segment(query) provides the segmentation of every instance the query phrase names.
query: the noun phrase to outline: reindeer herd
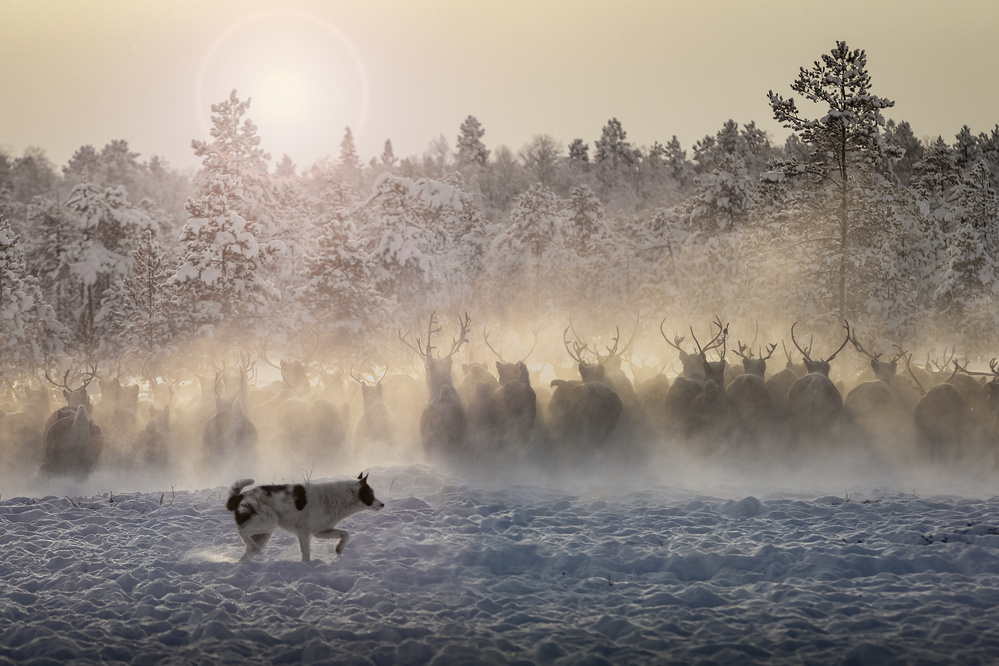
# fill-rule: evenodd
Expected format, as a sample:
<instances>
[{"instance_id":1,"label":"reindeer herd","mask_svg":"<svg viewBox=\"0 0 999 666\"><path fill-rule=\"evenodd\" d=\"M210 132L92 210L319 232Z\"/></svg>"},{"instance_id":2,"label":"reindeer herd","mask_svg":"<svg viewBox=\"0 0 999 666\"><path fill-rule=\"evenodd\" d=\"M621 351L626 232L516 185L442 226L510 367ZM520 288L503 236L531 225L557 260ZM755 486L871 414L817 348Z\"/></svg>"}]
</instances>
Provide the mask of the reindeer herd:
<instances>
[{"instance_id":1,"label":"reindeer herd","mask_svg":"<svg viewBox=\"0 0 999 666\"><path fill-rule=\"evenodd\" d=\"M517 360L507 359L482 330L483 345L495 358L491 366L470 352L471 321L467 313L457 317L457 334L442 344L443 325L433 312L422 335L398 332L398 342L413 355L420 372L399 372L327 371L305 358L270 361L265 347L258 348L208 375L168 382L160 378L122 384L122 377L103 376L94 364L82 372L11 382L0 406L0 439L5 467L45 477L86 478L96 470L157 472L162 475L199 473L210 482L238 467L250 471L262 464L282 463L304 469L316 463L360 456L369 464L423 460L456 468L520 465L570 466L606 462L633 464L680 455L724 458L733 461L794 461L825 454L868 455L895 462L946 465L963 461L993 471L999 446L999 360L993 358L989 371L974 371L951 355L916 366L912 355L898 347L890 360L869 351L845 321L839 339L823 352L801 338L795 322L788 329L791 350L784 340L733 340L728 325L716 316L700 339L692 325L688 335L667 335L665 318L659 325L660 366L636 366L634 350L640 322L624 342L619 326L608 342L582 340L571 321L562 331L563 358L529 365L541 332L535 327L531 347ZM831 372L834 359L850 347L871 371L851 379ZM257 362L280 371L280 381L257 383ZM768 367L779 345L786 360L781 368ZM554 379L540 379L550 364ZM576 377L568 376L565 363L570 360ZM729 351L741 361L730 364Z\"/></svg>"}]
</instances>

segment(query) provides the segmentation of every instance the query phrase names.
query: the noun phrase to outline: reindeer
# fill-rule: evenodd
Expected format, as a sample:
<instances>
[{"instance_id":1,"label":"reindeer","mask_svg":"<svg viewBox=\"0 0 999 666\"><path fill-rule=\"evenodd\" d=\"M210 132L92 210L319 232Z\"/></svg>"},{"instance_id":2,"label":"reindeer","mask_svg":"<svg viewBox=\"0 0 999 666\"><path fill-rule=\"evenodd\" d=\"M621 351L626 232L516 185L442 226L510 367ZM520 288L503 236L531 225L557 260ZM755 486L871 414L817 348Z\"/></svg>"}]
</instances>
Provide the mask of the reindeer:
<instances>
[{"instance_id":1,"label":"reindeer","mask_svg":"<svg viewBox=\"0 0 999 666\"><path fill-rule=\"evenodd\" d=\"M875 375L874 379L860 383L848 391L844 399L844 413L849 419L849 423L859 428L861 437L872 445L881 445L892 440L907 440L911 434L911 414L918 397L908 385L901 382L897 377L898 363L907 353L900 348L896 356L889 362L881 361L882 353L872 354L866 350L853 333L850 338L854 348L869 359L870 366Z\"/></svg>"},{"instance_id":2,"label":"reindeer","mask_svg":"<svg viewBox=\"0 0 999 666\"><path fill-rule=\"evenodd\" d=\"M525 362L533 352L537 344L539 329L534 328L534 343L522 359L516 362L505 361L501 352L495 349L489 342L487 332L483 333L485 344L497 358L495 365L499 379L498 386L489 397L486 438L488 446L501 452L523 450L532 438L537 417L538 407L537 395L530 382L530 374Z\"/></svg>"},{"instance_id":3,"label":"reindeer","mask_svg":"<svg viewBox=\"0 0 999 666\"><path fill-rule=\"evenodd\" d=\"M265 344L259 344L255 350L257 358L273 368L280 370L281 378L254 391L250 401L254 414L259 416L262 437L280 445L282 452L305 466L343 450L349 437L347 419L349 404L333 402L338 398L335 391L324 391L321 397L316 394L310 378L310 365L314 350L307 351L302 357L290 359L283 358L277 363L270 361Z\"/></svg>"},{"instance_id":4,"label":"reindeer","mask_svg":"<svg viewBox=\"0 0 999 666\"><path fill-rule=\"evenodd\" d=\"M471 362L461 364L461 369L464 376L457 388L458 396L464 406L468 430L471 443L482 449L489 449L489 440L492 430L491 417L491 403L493 394L499 386L498 378L490 372L486 363ZM487 338L489 333L483 333Z\"/></svg>"},{"instance_id":5,"label":"reindeer","mask_svg":"<svg viewBox=\"0 0 999 666\"><path fill-rule=\"evenodd\" d=\"M734 353L743 360L743 373L731 381L726 388L726 394L737 429L753 444L758 444L761 437L774 434L774 427L777 423L779 412L765 380L766 363L772 356L777 346L773 344L767 346L766 356L761 346L758 356L751 349L739 341L738 348Z\"/></svg>"},{"instance_id":6,"label":"reindeer","mask_svg":"<svg viewBox=\"0 0 999 666\"><path fill-rule=\"evenodd\" d=\"M553 380L550 385L555 389L549 405L549 426L551 434L557 445L563 452L597 450L603 447L618 424L623 410L622 400L612 388L605 383L606 368L600 363L590 363L585 360L584 355L589 346L578 341L570 346L568 335L571 325L563 332L563 341L569 355L577 364L581 380ZM618 337L614 338L614 348L609 348L609 357L616 353Z\"/></svg>"},{"instance_id":7,"label":"reindeer","mask_svg":"<svg viewBox=\"0 0 999 666\"><path fill-rule=\"evenodd\" d=\"M255 457L258 434L255 426L249 419L246 409L246 378L254 365L245 356L238 367L239 375L239 388L230 397L223 397L221 393L224 385L223 371L217 371L215 381L215 413L205 422L202 433L204 463L214 467L226 460L237 459L252 466Z\"/></svg>"},{"instance_id":8,"label":"reindeer","mask_svg":"<svg viewBox=\"0 0 999 666\"><path fill-rule=\"evenodd\" d=\"M138 403L140 388L137 384L122 384L119 377L98 380L102 396L95 408L95 415L102 424L109 451L106 456L118 463L130 463L133 444L138 430Z\"/></svg>"},{"instance_id":9,"label":"reindeer","mask_svg":"<svg viewBox=\"0 0 999 666\"><path fill-rule=\"evenodd\" d=\"M50 390L44 386L36 389L24 384L18 387L22 395L17 404L17 409L4 415L1 424L0 436L6 443L4 450L4 462L10 465L18 461L29 461L34 465L40 465L44 449L45 423L50 413Z\"/></svg>"},{"instance_id":10,"label":"reindeer","mask_svg":"<svg viewBox=\"0 0 999 666\"><path fill-rule=\"evenodd\" d=\"M964 453L970 442L973 429L970 425L969 410L960 392L953 384L946 382L939 383L926 390L911 369L911 355L906 360L907 368L918 389L922 395L912 411L912 418L916 431L917 452L932 463L950 462ZM995 377L999 380L999 370L996 359L992 359L990 366ZM960 367L955 363L955 375Z\"/></svg>"},{"instance_id":11,"label":"reindeer","mask_svg":"<svg viewBox=\"0 0 999 666\"><path fill-rule=\"evenodd\" d=\"M971 416L976 421L981 421L989 412L988 401L989 391L985 377L992 375L988 373L968 372L966 359L963 367L956 358L956 347L952 347L949 355L945 347L943 361L931 360L928 354L926 368L920 373L918 368L913 367L911 374L921 386L931 386L941 383L948 383L957 388L965 402ZM954 369L947 369L952 365Z\"/></svg>"},{"instance_id":12,"label":"reindeer","mask_svg":"<svg viewBox=\"0 0 999 666\"><path fill-rule=\"evenodd\" d=\"M373 447L377 450L395 448L395 435L392 417L388 408L384 401L382 382L388 374L387 365L380 379L376 379L355 375L352 366L350 370L350 377L360 386L363 408L362 413L355 426L354 439L357 445L361 447Z\"/></svg>"},{"instance_id":13,"label":"reindeer","mask_svg":"<svg viewBox=\"0 0 999 666\"><path fill-rule=\"evenodd\" d=\"M273 404L289 398L309 395L313 389L309 373L311 352L302 358L282 359L276 364L269 359L266 344L259 344L256 349L256 356L269 366L280 371L281 379L273 382L255 390L250 401L251 406L269 402Z\"/></svg>"},{"instance_id":14,"label":"reindeer","mask_svg":"<svg viewBox=\"0 0 999 666\"><path fill-rule=\"evenodd\" d=\"M418 337L415 346L407 341L408 334L398 333L400 340L423 358L425 363L428 401L421 415L420 430L425 455L432 459L452 459L465 456L468 431L465 409L451 379L453 356L467 341L467 335L470 329L470 319L467 313L458 317L460 329L459 337L453 339L449 352L444 357L434 356L433 335L442 331L435 312L431 312L429 320L425 347Z\"/></svg>"},{"instance_id":15,"label":"reindeer","mask_svg":"<svg viewBox=\"0 0 999 666\"><path fill-rule=\"evenodd\" d=\"M45 378L54 385L63 389L63 394L67 401L67 406L53 412L45 423L45 440L44 459L40 471L42 476L68 476L81 480L86 479L96 466L104 445L104 437L100 427L93 422L91 415L93 407L86 389L97 373L96 365L92 367L79 388L73 389L68 385L70 370L66 371L62 383L57 383L45 373Z\"/></svg>"},{"instance_id":16,"label":"reindeer","mask_svg":"<svg viewBox=\"0 0 999 666\"><path fill-rule=\"evenodd\" d=\"M844 349L851 339L851 333L848 321L844 323L846 334L844 341L836 351L827 358L814 360L810 356L812 349L811 343L804 350L798 343L794 334L795 322L791 328L791 340L802 356L808 374L795 382L788 391L787 399L789 416L795 433L800 436L824 437L833 432L839 424L843 409L843 400L839 391L829 378L830 362Z\"/></svg>"},{"instance_id":17,"label":"reindeer","mask_svg":"<svg viewBox=\"0 0 999 666\"><path fill-rule=\"evenodd\" d=\"M712 446L728 435L730 409L725 393L725 349L729 327L722 324L720 318L716 317L711 326L718 328L718 333L703 347L690 327L691 336L697 349L697 353L687 353L683 347L684 336L675 336L671 342L664 332L665 318L660 325L660 331L667 344L680 352L680 358L684 368L684 375L675 379L666 396L665 411L667 420L670 424L670 434L684 439L695 436L704 437ZM719 361L707 361L707 352L719 349Z\"/></svg>"},{"instance_id":18,"label":"reindeer","mask_svg":"<svg viewBox=\"0 0 999 666\"><path fill-rule=\"evenodd\" d=\"M803 363L795 363L783 340L781 345L786 358L786 363L784 368L774 374L766 380L766 384L779 413L786 415L787 411L787 397L790 389L796 381L806 375L807 371Z\"/></svg>"},{"instance_id":19,"label":"reindeer","mask_svg":"<svg viewBox=\"0 0 999 666\"><path fill-rule=\"evenodd\" d=\"M148 408L149 412L149 417L145 425L136 437L135 444L136 452L140 466L153 470L164 470L172 464L170 453L171 445L170 422L170 405L167 404L160 408L151 403Z\"/></svg>"}]
</instances>

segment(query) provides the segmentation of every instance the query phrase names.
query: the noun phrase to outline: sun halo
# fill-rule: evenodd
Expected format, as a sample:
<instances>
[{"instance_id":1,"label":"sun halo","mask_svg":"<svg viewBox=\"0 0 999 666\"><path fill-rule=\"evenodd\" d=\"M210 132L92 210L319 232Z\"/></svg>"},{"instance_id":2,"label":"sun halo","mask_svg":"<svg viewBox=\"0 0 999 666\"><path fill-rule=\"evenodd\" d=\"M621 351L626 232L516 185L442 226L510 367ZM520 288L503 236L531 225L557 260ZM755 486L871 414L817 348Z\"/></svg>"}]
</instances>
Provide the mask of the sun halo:
<instances>
[{"instance_id":1,"label":"sun halo","mask_svg":"<svg viewBox=\"0 0 999 666\"><path fill-rule=\"evenodd\" d=\"M208 107L213 103L226 98L235 89L240 98L252 100L248 118L256 124L263 148L274 155L288 154L301 166L337 152L345 127L350 127L355 137L362 136L368 113L369 93L367 73L360 55L343 33L329 22L307 12L284 8L257 12L241 18L220 34L206 52L199 69L196 91L196 103L205 138L210 135Z\"/></svg>"}]
</instances>

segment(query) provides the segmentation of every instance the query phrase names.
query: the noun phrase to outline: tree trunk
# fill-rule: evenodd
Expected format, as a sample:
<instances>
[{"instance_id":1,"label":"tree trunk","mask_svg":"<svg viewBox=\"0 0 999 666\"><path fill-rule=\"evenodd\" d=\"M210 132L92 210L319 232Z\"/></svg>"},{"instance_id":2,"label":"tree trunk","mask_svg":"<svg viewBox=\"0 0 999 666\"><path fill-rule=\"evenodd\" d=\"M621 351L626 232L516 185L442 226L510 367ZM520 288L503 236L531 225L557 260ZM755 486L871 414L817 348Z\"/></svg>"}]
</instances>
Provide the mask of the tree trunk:
<instances>
[{"instance_id":1,"label":"tree trunk","mask_svg":"<svg viewBox=\"0 0 999 666\"><path fill-rule=\"evenodd\" d=\"M840 180L839 184L840 190L840 197L838 214L840 226L840 260L838 294L838 302L839 317L842 321L847 319L847 282L849 243L848 173L847 166L848 149L845 123L841 123L839 141L839 164Z\"/></svg>"}]
</instances>

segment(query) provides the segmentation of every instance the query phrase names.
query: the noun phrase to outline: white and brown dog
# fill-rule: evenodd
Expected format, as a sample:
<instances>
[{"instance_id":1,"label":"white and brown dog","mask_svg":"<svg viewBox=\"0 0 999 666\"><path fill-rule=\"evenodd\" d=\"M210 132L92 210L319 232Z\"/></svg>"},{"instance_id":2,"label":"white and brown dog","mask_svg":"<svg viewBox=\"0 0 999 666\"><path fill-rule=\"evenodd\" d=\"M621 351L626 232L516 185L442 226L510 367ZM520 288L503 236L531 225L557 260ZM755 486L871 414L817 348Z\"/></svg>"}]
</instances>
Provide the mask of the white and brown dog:
<instances>
[{"instance_id":1,"label":"white and brown dog","mask_svg":"<svg viewBox=\"0 0 999 666\"><path fill-rule=\"evenodd\" d=\"M243 488L255 482L251 479L242 479L232 484L226 508L233 512L239 535L246 545L246 550L239 561L246 561L261 553L277 527L298 535L303 561L310 561L310 538L339 539L334 552L341 555L349 537L348 532L334 527L342 520L365 509L380 510L385 505L375 497L374 492L367 482L368 476L363 474L355 481L344 481L308 484L262 485L244 492Z\"/></svg>"}]
</instances>

